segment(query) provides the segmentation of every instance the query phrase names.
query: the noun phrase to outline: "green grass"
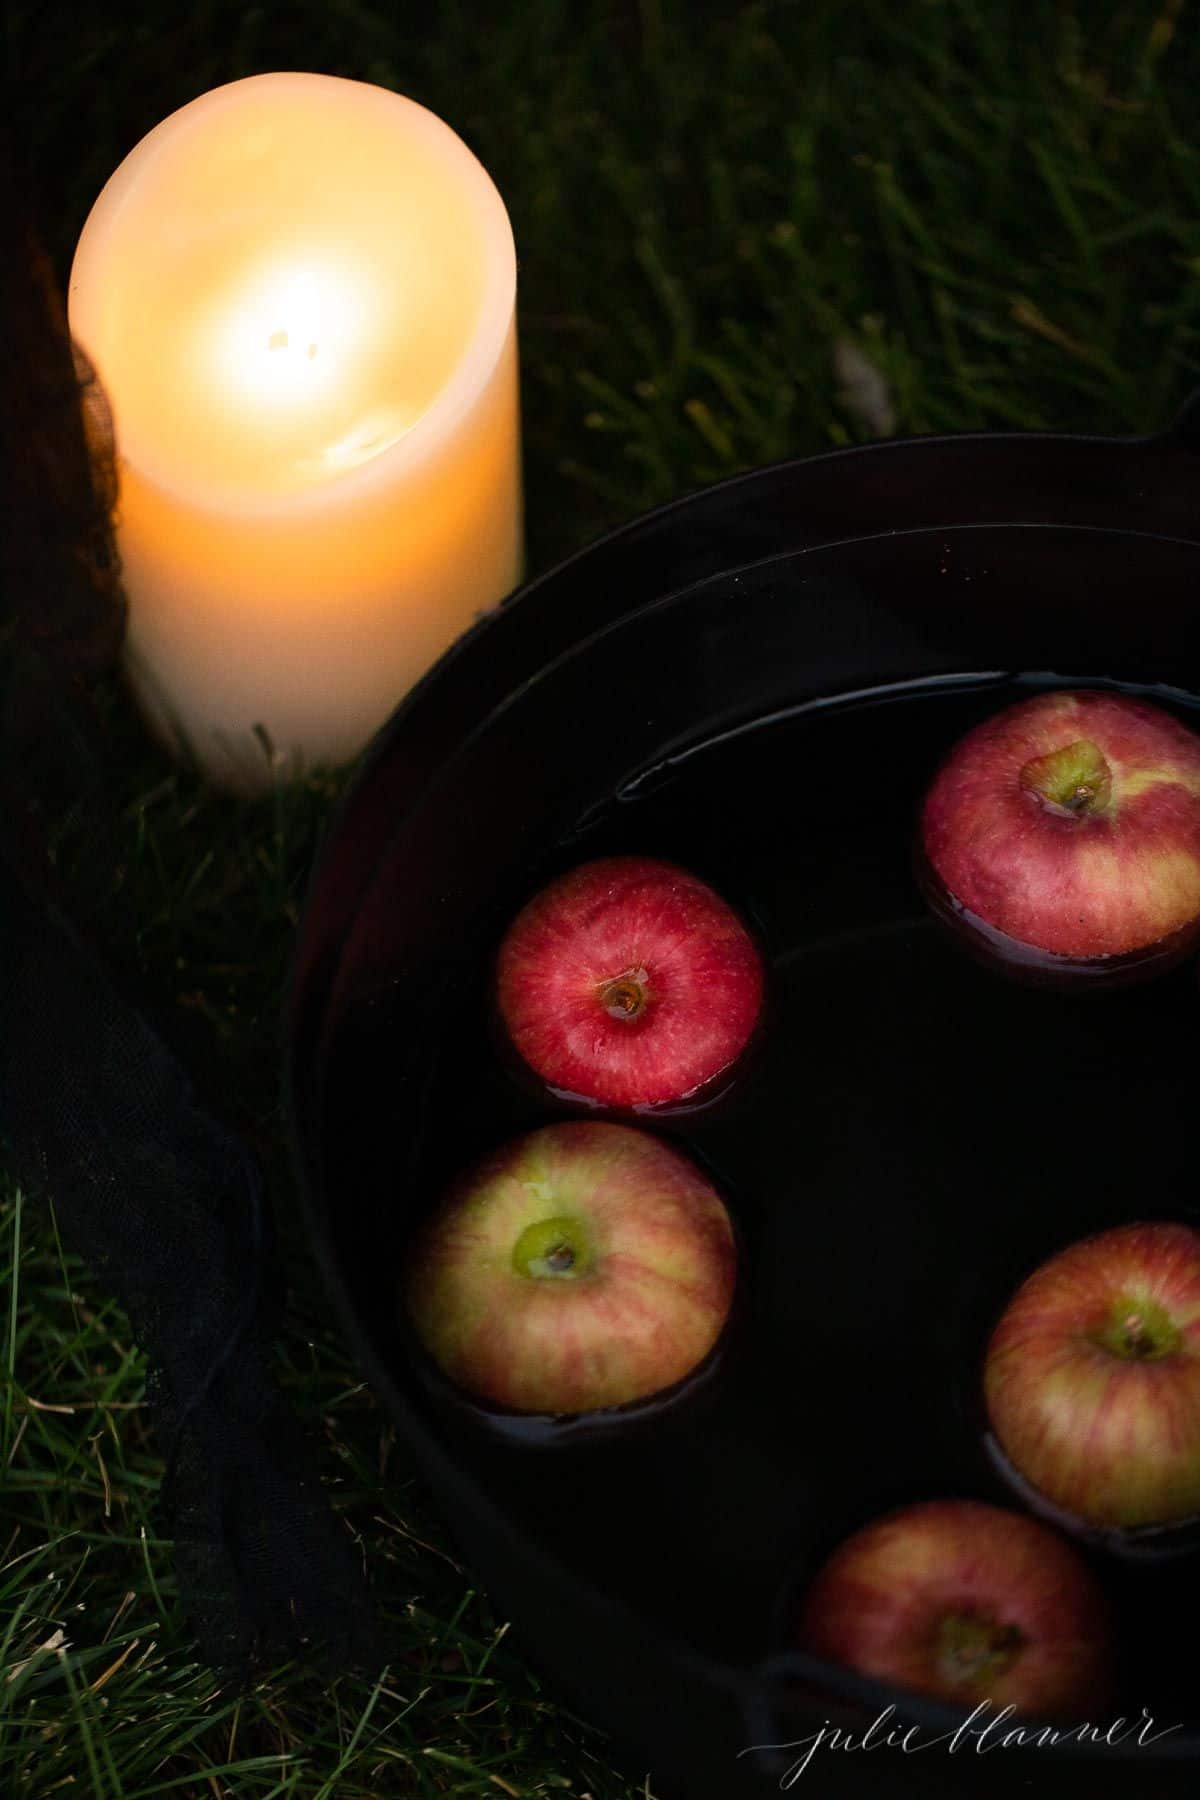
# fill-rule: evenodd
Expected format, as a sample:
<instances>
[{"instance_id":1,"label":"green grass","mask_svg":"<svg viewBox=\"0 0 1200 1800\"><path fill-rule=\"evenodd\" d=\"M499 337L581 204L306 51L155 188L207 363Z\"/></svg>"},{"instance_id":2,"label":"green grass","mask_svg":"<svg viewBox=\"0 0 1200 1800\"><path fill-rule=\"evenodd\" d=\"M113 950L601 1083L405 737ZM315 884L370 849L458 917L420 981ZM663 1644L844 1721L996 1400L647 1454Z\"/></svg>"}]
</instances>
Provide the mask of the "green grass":
<instances>
[{"instance_id":1,"label":"green grass","mask_svg":"<svg viewBox=\"0 0 1200 1800\"><path fill-rule=\"evenodd\" d=\"M489 165L509 203L518 240L531 563L536 569L645 507L749 465L851 442L868 431L839 390L832 346L855 343L888 379L901 433L1019 426L1143 432L1161 426L1200 376L1200 17L1186 4L952 0L895 6L596 4L525 0L502 26L480 24L481 9L449 3L422 17L364 0L239 7L211 0L168 14L148 2L66 23L60 0L17 0L7 27L26 102L22 122L46 232L62 272L91 199L120 157L156 119L210 85L263 68L305 66L395 85L447 116ZM392 1794L643 1794L642 1772L611 1773L603 1739L555 1707L452 1549L330 1323L313 1273L296 1244L280 1376L319 1438L331 1501L355 1534L394 1625L392 1665L363 1677L278 1669L242 1695L222 1690L194 1658L153 1511L161 1463L146 1428L142 1367L121 1316L57 1237L51 1213L6 1189L0 1221L8 1300L0 1298L0 1664L0 1794L90 1793L115 1800L162 1794L365 1800ZM163 763L114 689L103 697L113 817L100 858L76 825L63 825L59 860L119 963L132 970L268 1157L280 1216L295 1218L278 1117L278 1003L306 871L338 782L320 780L272 805L237 805Z\"/></svg>"}]
</instances>

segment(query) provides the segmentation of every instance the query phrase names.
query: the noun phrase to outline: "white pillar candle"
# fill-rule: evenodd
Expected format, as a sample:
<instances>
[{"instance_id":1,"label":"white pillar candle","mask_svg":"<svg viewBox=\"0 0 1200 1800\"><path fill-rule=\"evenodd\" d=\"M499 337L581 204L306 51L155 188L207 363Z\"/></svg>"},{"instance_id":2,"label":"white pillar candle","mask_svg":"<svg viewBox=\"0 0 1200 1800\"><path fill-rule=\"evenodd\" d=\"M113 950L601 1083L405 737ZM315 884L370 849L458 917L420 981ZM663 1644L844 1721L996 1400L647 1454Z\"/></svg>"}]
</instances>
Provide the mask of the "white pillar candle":
<instances>
[{"instance_id":1,"label":"white pillar candle","mask_svg":"<svg viewBox=\"0 0 1200 1800\"><path fill-rule=\"evenodd\" d=\"M69 284L71 331L95 363L113 409L122 478L116 528L130 610L128 663L136 690L159 733L192 753L214 778L244 788L355 754L411 685L463 628L520 580L521 540L514 243L504 204L485 170L448 126L415 102L371 85L313 74L279 73L244 79L203 95L150 131L108 181L84 226ZM273 770L260 741L264 731L276 753Z\"/></svg>"}]
</instances>

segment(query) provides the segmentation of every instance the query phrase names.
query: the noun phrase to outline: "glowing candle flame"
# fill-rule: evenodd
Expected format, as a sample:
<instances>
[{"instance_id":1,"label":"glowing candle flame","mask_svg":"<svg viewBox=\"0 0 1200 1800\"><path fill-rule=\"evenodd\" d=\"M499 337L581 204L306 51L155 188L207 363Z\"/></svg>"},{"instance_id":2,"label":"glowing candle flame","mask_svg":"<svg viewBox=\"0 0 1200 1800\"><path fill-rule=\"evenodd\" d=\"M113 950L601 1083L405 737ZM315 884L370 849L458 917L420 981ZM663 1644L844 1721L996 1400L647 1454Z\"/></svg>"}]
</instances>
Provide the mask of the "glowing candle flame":
<instances>
[{"instance_id":1,"label":"glowing candle flame","mask_svg":"<svg viewBox=\"0 0 1200 1800\"><path fill-rule=\"evenodd\" d=\"M240 284L232 304L223 301L212 324L208 363L214 378L231 384L242 401L281 409L312 408L350 383L354 365L370 327L368 289L347 271L325 267L276 268L254 273Z\"/></svg>"}]
</instances>

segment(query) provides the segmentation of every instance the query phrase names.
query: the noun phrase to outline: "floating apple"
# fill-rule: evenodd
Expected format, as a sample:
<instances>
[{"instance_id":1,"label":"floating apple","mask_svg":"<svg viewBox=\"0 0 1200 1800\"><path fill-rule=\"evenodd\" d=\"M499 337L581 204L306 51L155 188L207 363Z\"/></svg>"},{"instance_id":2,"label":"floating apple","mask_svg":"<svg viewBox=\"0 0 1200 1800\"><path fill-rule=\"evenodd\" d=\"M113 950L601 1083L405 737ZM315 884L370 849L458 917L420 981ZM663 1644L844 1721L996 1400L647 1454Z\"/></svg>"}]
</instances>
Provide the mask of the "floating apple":
<instances>
[{"instance_id":1,"label":"floating apple","mask_svg":"<svg viewBox=\"0 0 1200 1800\"><path fill-rule=\"evenodd\" d=\"M819 1656L899 1686L959 1704L967 1713L983 1700L1033 1714L1067 1716L1101 1705L1109 1688L1110 1640L1106 1605L1100 1588L1079 1556L1049 1528L1028 1517L973 1501L939 1500L901 1509L870 1524L843 1543L818 1572L805 1597L797 1629L801 1645Z\"/></svg>"},{"instance_id":2,"label":"floating apple","mask_svg":"<svg viewBox=\"0 0 1200 1800\"><path fill-rule=\"evenodd\" d=\"M637 1402L678 1384L709 1357L728 1317L735 1289L737 1251L727 1210L711 1184L685 1156L644 1132L625 1126L589 1121L558 1124L531 1132L491 1154L453 1187L411 1246L403 1287L415 1333L446 1376L475 1397L496 1406L528 1413L575 1414Z\"/></svg>"},{"instance_id":3,"label":"floating apple","mask_svg":"<svg viewBox=\"0 0 1200 1800\"><path fill-rule=\"evenodd\" d=\"M986 1356L984 1382L987 1411L996 1440L1017 1473L1059 1509L1097 1526L1134 1527L1175 1523L1200 1514L1200 1232L1178 1223L1141 1223L1110 1230L1072 1245L1039 1268L1018 1291L993 1333Z\"/></svg>"},{"instance_id":4,"label":"floating apple","mask_svg":"<svg viewBox=\"0 0 1200 1800\"><path fill-rule=\"evenodd\" d=\"M1155 705L1119 694L1082 690L1042 694L998 713L964 736L941 767L926 797L920 826L928 893L936 909L983 946L1019 967L1126 977L1167 965L1200 940L1200 736Z\"/></svg>"},{"instance_id":5,"label":"floating apple","mask_svg":"<svg viewBox=\"0 0 1200 1800\"><path fill-rule=\"evenodd\" d=\"M649 857L602 858L576 868L537 894L518 915L500 946L496 980L498 1011L512 1045L525 1064L553 1091L598 1105L627 1110L674 1105L698 1098L729 1074L748 1045L763 1005L764 971L757 945L736 913L710 887L685 870Z\"/></svg>"}]
</instances>

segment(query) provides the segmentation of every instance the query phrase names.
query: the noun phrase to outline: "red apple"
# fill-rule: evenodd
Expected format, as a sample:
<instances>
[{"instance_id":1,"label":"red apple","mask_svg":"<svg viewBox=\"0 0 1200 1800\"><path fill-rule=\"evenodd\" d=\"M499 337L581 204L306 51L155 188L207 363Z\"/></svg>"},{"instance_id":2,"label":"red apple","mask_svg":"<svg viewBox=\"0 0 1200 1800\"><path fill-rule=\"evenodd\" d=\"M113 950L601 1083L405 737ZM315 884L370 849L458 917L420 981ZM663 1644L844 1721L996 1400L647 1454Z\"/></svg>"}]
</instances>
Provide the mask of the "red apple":
<instances>
[{"instance_id":1,"label":"red apple","mask_svg":"<svg viewBox=\"0 0 1200 1800\"><path fill-rule=\"evenodd\" d=\"M1200 941L1200 735L1148 702L1117 694L1082 690L1041 694L993 716L962 738L938 772L923 805L921 840L935 908L1015 965L1054 965L1057 971L1124 973L1166 964Z\"/></svg>"},{"instance_id":2,"label":"red apple","mask_svg":"<svg viewBox=\"0 0 1200 1800\"><path fill-rule=\"evenodd\" d=\"M696 876L663 861L630 856L593 860L552 883L525 906L502 941L495 988L500 1018L518 1055L548 1087L563 1095L618 1109L653 1108L693 1100L729 1073L749 1042L763 1005L763 962L751 934L727 903Z\"/></svg>"},{"instance_id":3,"label":"red apple","mask_svg":"<svg viewBox=\"0 0 1200 1800\"><path fill-rule=\"evenodd\" d=\"M1177 1223L1141 1223L1110 1230L1073 1245L1040 1267L1017 1292L991 1337L983 1378L987 1409L995 1439L1017 1473L1053 1504L1093 1525L1127 1527L1175 1523L1200 1513L1200 1233Z\"/></svg>"},{"instance_id":4,"label":"red apple","mask_svg":"<svg viewBox=\"0 0 1200 1800\"><path fill-rule=\"evenodd\" d=\"M1035 1714L1067 1716L1102 1705L1109 1687L1110 1643L1107 1608L1099 1585L1078 1555L1049 1528L1025 1516L973 1501L941 1500L907 1507L872 1523L844 1542L820 1569L805 1596L799 1622L799 1642L814 1654L904 1688L933 1695L970 1711L983 1701Z\"/></svg>"},{"instance_id":5,"label":"red apple","mask_svg":"<svg viewBox=\"0 0 1200 1800\"><path fill-rule=\"evenodd\" d=\"M491 1154L454 1186L413 1243L403 1285L415 1333L446 1376L482 1401L521 1412L571 1414L626 1405L675 1386L706 1360L723 1330L734 1296L737 1251L728 1213L712 1185L685 1156L644 1132L625 1126L588 1121L564 1123L531 1132Z\"/></svg>"}]
</instances>

